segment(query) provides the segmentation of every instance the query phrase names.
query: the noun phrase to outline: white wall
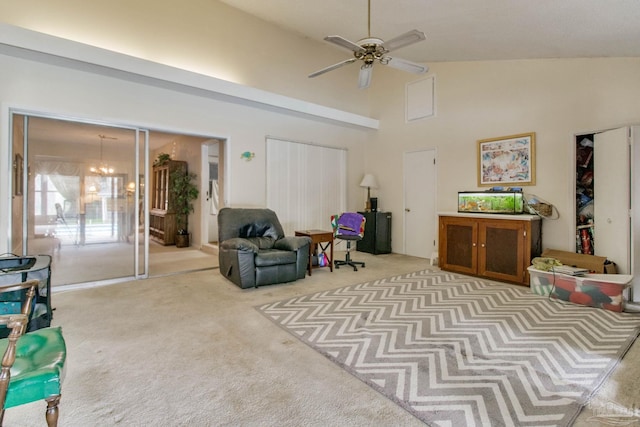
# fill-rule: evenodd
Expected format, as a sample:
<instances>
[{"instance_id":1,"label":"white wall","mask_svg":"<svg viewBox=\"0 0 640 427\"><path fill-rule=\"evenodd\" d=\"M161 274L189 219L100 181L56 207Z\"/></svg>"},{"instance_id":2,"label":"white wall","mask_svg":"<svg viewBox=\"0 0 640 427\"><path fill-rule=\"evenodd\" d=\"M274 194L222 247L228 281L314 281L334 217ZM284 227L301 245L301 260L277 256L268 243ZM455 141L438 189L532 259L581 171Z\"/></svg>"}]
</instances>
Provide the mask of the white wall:
<instances>
[{"instance_id":1,"label":"white wall","mask_svg":"<svg viewBox=\"0 0 640 427\"><path fill-rule=\"evenodd\" d=\"M0 150L2 157L0 174L8 177L8 124L9 110L13 108L40 113L53 113L73 118L88 119L182 133L219 137L229 141L228 165L229 189L228 200L232 206L265 206L266 200L264 179L266 174L265 153L265 136L271 135L293 140L316 142L323 145L342 147L349 150L349 190L354 200L361 175L367 131L329 122L193 95L105 76L0 54L0 67L2 74L0 81ZM10 197L7 181L3 180L0 193L0 252L7 252L8 208ZM256 156L252 162L241 161L240 154L245 151L255 152ZM356 209L355 200L349 208Z\"/></svg>"},{"instance_id":2,"label":"white wall","mask_svg":"<svg viewBox=\"0 0 640 427\"><path fill-rule=\"evenodd\" d=\"M561 215L558 221L544 221L544 247L573 250L573 185L572 162L574 134L640 122L640 58L617 58L439 63L429 64L436 79L437 117L405 124L404 119L405 84L417 76L378 66L371 89L359 92L355 84L356 70L348 67L315 79L306 79L308 73L344 58L342 53L323 42L301 38L212 0L195 0L187 5L170 1L142 0L134 2L92 1L89 8L84 0L24 0L20 2L0 2L0 21L222 78L277 93L380 119L380 131L365 131L289 115L128 83L99 76L4 58L1 63L0 101L3 107L0 125L6 130L6 112L9 105L24 105L31 108L146 125L155 128L230 138L231 204L264 205L264 135L349 147L349 209L362 209L364 195L358 184L364 172L375 172L381 188L373 191L383 209L394 212L393 251L403 250L402 208L402 152L422 148L437 148L438 162L438 210L455 210L457 191L476 189L476 140L527 132L537 132L537 185L526 189L556 205ZM255 151L256 159L250 163L238 161L242 151ZM1 140L0 153L5 154L6 141Z\"/></svg>"},{"instance_id":3,"label":"white wall","mask_svg":"<svg viewBox=\"0 0 640 427\"><path fill-rule=\"evenodd\" d=\"M311 80L307 74L346 58L345 53L321 40L313 40L287 32L259 19L214 0L190 0L186 2L171 0L146 0L124 1L102 0L23 0L0 2L0 21L13 25L195 72L252 87L364 115L368 113L368 93L357 88L357 64Z\"/></svg>"},{"instance_id":4,"label":"white wall","mask_svg":"<svg viewBox=\"0 0 640 427\"><path fill-rule=\"evenodd\" d=\"M393 210L395 218L402 218L402 152L421 148L437 148L438 189L437 210L442 211L457 211L457 191L477 190L477 140L528 132L536 132L537 185L525 187L525 192L533 193L554 204L559 209L560 219L543 221L543 246L575 251L574 216L574 134L606 129L632 123L640 123L640 58L602 58L596 59L541 60L439 63L431 64L431 73L436 76L436 117L405 124L404 91L406 82L414 81L417 77L378 68L372 91L372 115L381 118L381 127L368 147L365 167L366 171L376 171L380 188L375 192L385 209ZM403 236L402 222L394 219L393 240L394 251L400 250Z\"/></svg>"}]
</instances>

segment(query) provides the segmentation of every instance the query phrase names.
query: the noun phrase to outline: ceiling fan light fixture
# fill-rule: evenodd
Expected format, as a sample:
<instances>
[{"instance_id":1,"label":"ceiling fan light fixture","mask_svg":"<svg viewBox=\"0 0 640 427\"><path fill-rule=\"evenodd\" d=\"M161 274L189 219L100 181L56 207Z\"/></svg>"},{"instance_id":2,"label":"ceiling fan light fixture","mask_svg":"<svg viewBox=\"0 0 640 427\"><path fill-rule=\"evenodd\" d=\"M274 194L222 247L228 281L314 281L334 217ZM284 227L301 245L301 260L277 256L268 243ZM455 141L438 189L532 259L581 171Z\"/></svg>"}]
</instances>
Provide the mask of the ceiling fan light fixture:
<instances>
[{"instance_id":1,"label":"ceiling fan light fixture","mask_svg":"<svg viewBox=\"0 0 640 427\"><path fill-rule=\"evenodd\" d=\"M361 66L358 81L358 87L361 89L369 88L371 81L373 67L373 63L365 63Z\"/></svg>"},{"instance_id":2,"label":"ceiling fan light fixture","mask_svg":"<svg viewBox=\"0 0 640 427\"><path fill-rule=\"evenodd\" d=\"M412 30L398 36L386 42L381 39L371 36L370 26L371 22L371 5L369 0L368 5L368 37L361 39L356 43L350 41L340 36L335 35L325 37L324 40L342 48L349 50L353 53L353 58L322 69L310 74L308 77L312 78L341 67L357 60L363 61L360 71L358 81L359 88L365 88L369 86L371 78L373 62L378 61L383 65L387 65L397 69L417 74L422 74L428 72L428 67L406 60L398 58L392 58L385 55L393 50L395 50L426 39L424 33L418 30Z\"/></svg>"}]
</instances>

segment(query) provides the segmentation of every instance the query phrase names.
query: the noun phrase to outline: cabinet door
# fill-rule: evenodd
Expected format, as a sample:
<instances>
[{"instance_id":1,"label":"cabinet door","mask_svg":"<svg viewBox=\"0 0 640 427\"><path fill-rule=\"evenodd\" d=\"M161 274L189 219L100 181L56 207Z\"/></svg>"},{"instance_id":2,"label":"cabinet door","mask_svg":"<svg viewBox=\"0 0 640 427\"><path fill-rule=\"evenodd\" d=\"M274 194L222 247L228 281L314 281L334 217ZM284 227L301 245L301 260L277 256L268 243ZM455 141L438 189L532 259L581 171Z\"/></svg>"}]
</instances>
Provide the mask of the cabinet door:
<instances>
[{"instance_id":1,"label":"cabinet door","mask_svg":"<svg viewBox=\"0 0 640 427\"><path fill-rule=\"evenodd\" d=\"M629 274L630 246L630 185L628 128L624 127L594 135L594 218L593 236L594 246L594 255L603 256L616 263L618 273Z\"/></svg>"},{"instance_id":2,"label":"cabinet door","mask_svg":"<svg viewBox=\"0 0 640 427\"><path fill-rule=\"evenodd\" d=\"M442 269L454 271L469 274L476 274L477 266L477 242L478 222L472 219L449 217L440 217L440 245L439 249L440 265Z\"/></svg>"},{"instance_id":3,"label":"cabinet door","mask_svg":"<svg viewBox=\"0 0 640 427\"><path fill-rule=\"evenodd\" d=\"M478 270L477 274L482 276L506 281L523 283L525 279L524 261L525 227L521 221L497 221L488 220L479 222L478 235Z\"/></svg>"},{"instance_id":4,"label":"cabinet door","mask_svg":"<svg viewBox=\"0 0 640 427\"><path fill-rule=\"evenodd\" d=\"M366 220L364 234L362 239L356 242L356 250L358 251L370 253L375 253L376 220L376 212L357 212L364 216Z\"/></svg>"},{"instance_id":5,"label":"cabinet door","mask_svg":"<svg viewBox=\"0 0 640 427\"><path fill-rule=\"evenodd\" d=\"M377 212L376 215L375 252L377 254L384 254L391 253L391 212Z\"/></svg>"}]
</instances>

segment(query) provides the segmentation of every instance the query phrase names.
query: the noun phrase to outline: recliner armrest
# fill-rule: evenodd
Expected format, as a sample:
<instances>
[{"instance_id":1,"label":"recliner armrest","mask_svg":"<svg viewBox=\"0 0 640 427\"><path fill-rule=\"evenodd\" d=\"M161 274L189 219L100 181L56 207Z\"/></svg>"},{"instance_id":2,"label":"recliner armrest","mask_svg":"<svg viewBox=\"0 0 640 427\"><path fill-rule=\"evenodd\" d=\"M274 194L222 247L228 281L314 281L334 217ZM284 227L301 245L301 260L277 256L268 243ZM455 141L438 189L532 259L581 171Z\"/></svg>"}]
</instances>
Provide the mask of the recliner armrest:
<instances>
[{"instance_id":1,"label":"recliner armrest","mask_svg":"<svg viewBox=\"0 0 640 427\"><path fill-rule=\"evenodd\" d=\"M289 236L280 239L276 241L274 245L274 249L284 250L291 251L296 251L301 248L311 243L311 238L304 236Z\"/></svg>"},{"instance_id":2,"label":"recliner armrest","mask_svg":"<svg viewBox=\"0 0 640 427\"><path fill-rule=\"evenodd\" d=\"M259 250L258 246L246 239L242 238L231 238L220 243L220 248L225 249L232 249L252 252L257 253Z\"/></svg>"}]
</instances>

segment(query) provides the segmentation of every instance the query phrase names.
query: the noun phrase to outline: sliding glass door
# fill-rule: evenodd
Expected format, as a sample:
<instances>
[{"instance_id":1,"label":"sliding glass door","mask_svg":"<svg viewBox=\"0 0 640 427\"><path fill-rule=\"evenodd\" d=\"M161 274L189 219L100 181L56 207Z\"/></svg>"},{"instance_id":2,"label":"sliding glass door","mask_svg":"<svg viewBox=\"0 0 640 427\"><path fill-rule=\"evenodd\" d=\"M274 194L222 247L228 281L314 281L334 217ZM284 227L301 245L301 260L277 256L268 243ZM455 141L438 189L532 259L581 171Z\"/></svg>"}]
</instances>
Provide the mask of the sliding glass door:
<instances>
[{"instance_id":1,"label":"sliding glass door","mask_svg":"<svg viewBox=\"0 0 640 427\"><path fill-rule=\"evenodd\" d=\"M21 255L32 254L50 254L53 258L52 281L54 285L71 284L135 277L146 274L146 234L144 230L145 148L148 141L148 132L143 130L13 113L12 140L15 162L22 175L16 172L14 180L12 235L13 251Z\"/></svg>"}]
</instances>

